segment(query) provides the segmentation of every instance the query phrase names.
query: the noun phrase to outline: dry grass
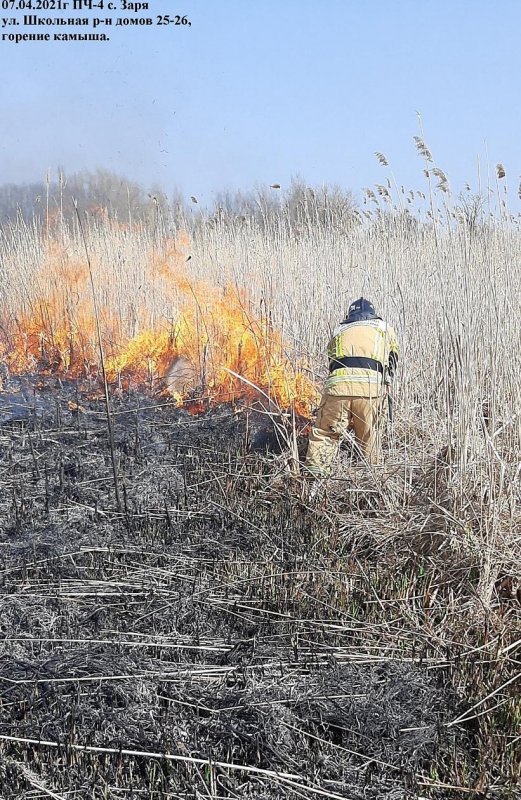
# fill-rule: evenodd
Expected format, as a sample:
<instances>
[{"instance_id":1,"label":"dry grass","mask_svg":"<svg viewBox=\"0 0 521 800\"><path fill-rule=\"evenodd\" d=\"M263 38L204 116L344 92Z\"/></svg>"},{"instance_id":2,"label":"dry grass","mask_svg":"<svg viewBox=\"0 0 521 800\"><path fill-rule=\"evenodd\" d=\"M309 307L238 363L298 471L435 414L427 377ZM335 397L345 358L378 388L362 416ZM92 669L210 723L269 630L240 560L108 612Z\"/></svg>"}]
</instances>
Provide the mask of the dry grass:
<instances>
[{"instance_id":1,"label":"dry grass","mask_svg":"<svg viewBox=\"0 0 521 800\"><path fill-rule=\"evenodd\" d=\"M351 299L364 293L396 327L403 350L395 390L395 422L387 437L385 468L372 472L350 464L344 452L338 473L318 508L306 508L294 518L286 506L288 487L272 503L301 531L306 557L322 577L276 575L261 561L222 563L211 580L218 580L208 602L221 612L227 606L254 623L281 613L290 615L297 644L319 630L320 636L339 634L330 644L339 662L375 663L387 659L421 662L444 671L464 705L449 723L473 738L472 754L465 763L437 762L420 778L422 792L445 797L473 795L514 796L519 770L519 684L521 513L519 478L521 471L521 314L521 231L501 205L493 217L474 216L440 187L440 202L435 189L423 222L392 207L391 187L372 201L373 210L342 230L303 224L296 230L282 217L264 226L237 219L199 220L181 248L178 231L166 238L166 221L155 231L91 222L86 233L100 305L130 337L149 324L170 325L176 307L167 273L157 268L176 251L189 277L223 287L231 283L247 290L254 309L279 327L294 359L304 359L318 383L324 373L324 350L329 329L341 319ZM37 304L39 294L51 295L56 274L42 267L45 258L67 270L82 261L82 244L75 230L56 229L54 242L45 242L38 230L19 224L0 238L0 290L6 330L22 311ZM269 482L264 474L284 473L283 460L271 459L264 465L255 494L240 463L220 482L219 505L263 531L274 511L261 500ZM261 602L259 613L239 604L247 586L248 601ZM305 541L305 519L315 519L311 540ZM419 141L418 150L429 163L432 156ZM70 302L80 306L71 287ZM270 581L270 602L263 589ZM432 174L445 185L444 174Z\"/></svg>"}]
</instances>

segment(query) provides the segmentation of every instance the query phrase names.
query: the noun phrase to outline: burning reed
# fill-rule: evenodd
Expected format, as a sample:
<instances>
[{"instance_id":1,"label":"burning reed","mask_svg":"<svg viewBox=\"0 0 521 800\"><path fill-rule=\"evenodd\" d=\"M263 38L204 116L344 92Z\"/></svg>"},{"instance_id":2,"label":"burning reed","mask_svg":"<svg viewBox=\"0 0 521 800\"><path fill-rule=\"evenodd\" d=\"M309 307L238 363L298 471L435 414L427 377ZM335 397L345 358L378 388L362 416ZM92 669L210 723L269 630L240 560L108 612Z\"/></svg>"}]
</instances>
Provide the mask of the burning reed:
<instances>
[{"instance_id":1,"label":"burning reed","mask_svg":"<svg viewBox=\"0 0 521 800\"><path fill-rule=\"evenodd\" d=\"M200 279L190 278L184 270L189 245L187 237L181 235L177 240L165 240L160 251L153 249L145 255L145 269L140 285L132 284L123 299L118 288L110 256L95 253L92 265L99 299L97 315L94 310L89 284L89 267L74 241L65 244L48 237L41 244L41 263L28 277L32 287L5 308L1 322L0 356L11 373L32 372L84 379L97 377L101 369L97 339L97 317L99 323L107 376L110 382L124 388L143 386L168 389L180 404L190 397L193 402L199 396L203 407L244 397L255 397L257 388L268 395L276 408L292 408L309 415L316 391L267 315L255 314L244 289L229 283L220 288Z\"/></svg>"}]
</instances>

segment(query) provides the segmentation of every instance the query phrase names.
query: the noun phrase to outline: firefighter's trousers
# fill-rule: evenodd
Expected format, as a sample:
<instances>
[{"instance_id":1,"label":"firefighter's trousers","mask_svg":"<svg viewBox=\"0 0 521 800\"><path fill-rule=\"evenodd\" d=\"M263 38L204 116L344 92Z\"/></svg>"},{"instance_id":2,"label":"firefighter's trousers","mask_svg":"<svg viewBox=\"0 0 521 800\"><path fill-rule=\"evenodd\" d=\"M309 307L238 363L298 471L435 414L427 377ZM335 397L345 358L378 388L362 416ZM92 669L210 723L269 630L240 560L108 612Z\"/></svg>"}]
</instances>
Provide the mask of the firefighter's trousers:
<instances>
[{"instance_id":1,"label":"firefighter's trousers","mask_svg":"<svg viewBox=\"0 0 521 800\"><path fill-rule=\"evenodd\" d=\"M319 407L315 423L310 432L305 465L311 474L324 476L330 474L331 466L337 454L341 438L350 429L354 430L355 440L366 459L371 463L378 463L379 453L379 423L382 405L382 397L372 398L324 394Z\"/></svg>"}]
</instances>

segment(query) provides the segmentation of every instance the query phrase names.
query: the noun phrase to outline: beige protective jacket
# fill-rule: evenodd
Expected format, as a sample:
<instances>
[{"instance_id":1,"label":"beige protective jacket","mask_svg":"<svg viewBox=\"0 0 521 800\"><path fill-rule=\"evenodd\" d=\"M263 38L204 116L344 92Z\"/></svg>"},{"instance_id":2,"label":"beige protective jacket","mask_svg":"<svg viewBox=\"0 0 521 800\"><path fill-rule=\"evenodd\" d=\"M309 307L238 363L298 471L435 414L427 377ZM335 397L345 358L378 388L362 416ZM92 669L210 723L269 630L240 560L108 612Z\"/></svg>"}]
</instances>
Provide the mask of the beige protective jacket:
<instances>
[{"instance_id":1,"label":"beige protective jacket","mask_svg":"<svg viewBox=\"0 0 521 800\"><path fill-rule=\"evenodd\" d=\"M389 383L394 373L398 359L399 347L394 329L382 319L373 319L341 324L336 328L328 345L328 354L330 361L330 374L325 385L325 394L372 398L380 397L384 392L385 383Z\"/></svg>"}]
</instances>

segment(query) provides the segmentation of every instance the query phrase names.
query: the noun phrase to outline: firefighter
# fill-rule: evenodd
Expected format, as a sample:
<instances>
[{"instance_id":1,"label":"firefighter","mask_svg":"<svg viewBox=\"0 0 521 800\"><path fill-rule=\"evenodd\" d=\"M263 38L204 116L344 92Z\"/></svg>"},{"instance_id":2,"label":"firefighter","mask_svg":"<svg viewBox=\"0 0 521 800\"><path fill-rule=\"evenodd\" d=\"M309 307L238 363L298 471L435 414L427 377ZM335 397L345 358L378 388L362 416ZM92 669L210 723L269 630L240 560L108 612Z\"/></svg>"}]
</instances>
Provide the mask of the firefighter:
<instances>
[{"instance_id":1,"label":"firefighter","mask_svg":"<svg viewBox=\"0 0 521 800\"><path fill-rule=\"evenodd\" d=\"M397 365L399 348L395 332L391 326L378 316L372 303L362 297L350 305L346 318L334 331L328 345L329 373L315 423L310 432L305 465L310 477L327 477L337 453L341 436L349 429L354 431L355 441L363 455L370 463L377 464L379 458L378 425L383 408L384 399L387 394Z\"/></svg>"}]
</instances>

